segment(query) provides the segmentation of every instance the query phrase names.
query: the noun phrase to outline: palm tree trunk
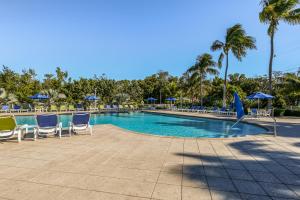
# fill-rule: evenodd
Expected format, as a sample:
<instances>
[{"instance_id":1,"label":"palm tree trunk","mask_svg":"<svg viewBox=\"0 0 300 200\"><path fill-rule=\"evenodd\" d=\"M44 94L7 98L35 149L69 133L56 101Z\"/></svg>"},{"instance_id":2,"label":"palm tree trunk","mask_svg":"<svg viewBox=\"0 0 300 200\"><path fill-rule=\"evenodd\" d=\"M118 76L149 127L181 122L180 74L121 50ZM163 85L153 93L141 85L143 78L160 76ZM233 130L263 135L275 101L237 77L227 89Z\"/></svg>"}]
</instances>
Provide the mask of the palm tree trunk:
<instances>
[{"instance_id":1,"label":"palm tree trunk","mask_svg":"<svg viewBox=\"0 0 300 200\"><path fill-rule=\"evenodd\" d=\"M228 61L228 52L226 55L226 65L224 78L223 93L223 107L226 107L226 98L227 84L227 75L229 62Z\"/></svg>"},{"instance_id":2,"label":"palm tree trunk","mask_svg":"<svg viewBox=\"0 0 300 200\"><path fill-rule=\"evenodd\" d=\"M162 104L162 97L161 88L160 91L160 104Z\"/></svg>"},{"instance_id":3,"label":"palm tree trunk","mask_svg":"<svg viewBox=\"0 0 300 200\"><path fill-rule=\"evenodd\" d=\"M203 101L202 88L202 76L200 79L200 101L202 107L203 105Z\"/></svg>"},{"instance_id":4,"label":"palm tree trunk","mask_svg":"<svg viewBox=\"0 0 300 200\"><path fill-rule=\"evenodd\" d=\"M268 73L269 77L269 93L272 94L272 68L273 64L274 52L274 31L272 31L270 38L270 43L271 47L270 52L269 69L269 75ZM268 106L271 107L272 103L271 99L270 101L269 99Z\"/></svg>"}]
</instances>

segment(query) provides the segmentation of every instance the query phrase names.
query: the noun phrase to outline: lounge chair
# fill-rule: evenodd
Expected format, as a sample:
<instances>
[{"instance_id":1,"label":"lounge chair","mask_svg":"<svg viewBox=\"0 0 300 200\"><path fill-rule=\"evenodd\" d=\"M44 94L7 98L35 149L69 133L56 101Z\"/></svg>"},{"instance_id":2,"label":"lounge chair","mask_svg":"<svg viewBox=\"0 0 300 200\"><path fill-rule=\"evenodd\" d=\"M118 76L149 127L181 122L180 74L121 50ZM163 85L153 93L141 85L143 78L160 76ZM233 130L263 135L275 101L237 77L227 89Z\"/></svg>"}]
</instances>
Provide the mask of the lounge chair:
<instances>
[{"instance_id":1,"label":"lounge chair","mask_svg":"<svg viewBox=\"0 0 300 200\"><path fill-rule=\"evenodd\" d=\"M120 110L119 109L118 105L112 105L112 110L116 111Z\"/></svg>"},{"instance_id":2,"label":"lounge chair","mask_svg":"<svg viewBox=\"0 0 300 200\"><path fill-rule=\"evenodd\" d=\"M50 107L50 111L53 112L57 112L58 110L57 106L55 105L51 105Z\"/></svg>"},{"instance_id":3,"label":"lounge chair","mask_svg":"<svg viewBox=\"0 0 300 200\"><path fill-rule=\"evenodd\" d=\"M34 106L30 104L27 104L27 107L30 112L33 112L34 110Z\"/></svg>"},{"instance_id":4,"label":"lounge chair","mask_svg":"<svg viewBox=\"0 0 300 200\"><path fill-rule=\"evenodd\" d=\"M90 111L97 111L98 110L97 105L95 108L95 105L91 105L93 106L89 106L87 110Z\"/></svg>"},{"instance_id":5,"label":"lounge chair","mask_svg":"<svg viewBox=\"0 0 300 200\"><path fill-rule=\"evenodd\" d=\"M58 134L60 139L61 137L62 127L62 123L58 121L58 116L53 114L50 114L46 115L38 115L36 116L37 124L37 128L34 129L34 136L36 140L37 136L44 136L50 134L54 134L52 135Z\"/></svg>"},{"instance_id":6,"label":"lounge chair","mask_svg":"<svg viewBox=\"0 0 300 200\"><path fill-rule=\"evenodd\" d=\"M209 113L218 113L219 112L219 108L216 106L215 105L212 109L207 111Z\"/></svg>"},{"instance_id":7,"label":"lounge chair","mask_svg":"<svg viewBox=\"0 0 300 200\"><path fill-rule=\"evenodd\" d=\"M204 108L206 107L200 106L198 106L197 111L199 113L205 113L208 111Z\"/></svg>"},{"instance_id":8,"label":"lounge chair","mask_svg":"<svg viewBox=\"0 0 300 200\"><path fill-rule=\"evenodd\" d=\"M9 139L17 135L17 141L20 142L21 142L22 134L22 127L18 127L15 119L14 116L0 116L0 139Z\"/></svg>"},{"instance_id":9,"label":"lounge chair","mask_svg":"<svg viewBox=\"0 0 300 200\"><path fill-rule=\"evenodd\" d=\"M0 112L9 112L10 110L8 105L2 105L1 111Z\"/></svg>"},{"instance_id":10,"label":"lounge chair","mask_svg":"<svg viewBox=\"0 0 300 200\"><path fill-rule=\"evenodd\" d=\"M258 110L256 108L252 108L250 111L250 116L253 117L258 117Z\"/></svg>"},{"instance_id":11,"label":"lounge chair","mask_svg":"<svg viewBox=\"0 0 300 200\"><path fill-rule=\"evenodd\" d=\"M67 106L65 105L60 105L60 110L59 108L60 112L64 112L67 111Z\"/></svg>"},{"instance_id":12,"label":"lounge chair","mask_svg":"<svg viewBox=\"0 0 300 200\"><path fill-rule=\"evenodd\" d=\"M72 122L70 122L69 129L69 134L71 137L72 132L82 131L86 131L88 128L90 132L90 135L92 135L92 126L90 124L90 114L88 113L74 113L72 118Z\"/></svg>"},{"instance_id":13,"label":"lounge chair","mask_svg":"<svg viewBox=\"0 0 300 200\"><path fill-rule=\"evenodd\" d=\"M123 105L119 105L119 110L124 110L124 109Z\"/></svg>"},{"instance_id":14,"label":"lounge chair","mask_svg":"<svg viewBox=\"0 0 300 200\"><path fill-rule=\"evenodd\" d=\"M14 109L18 109L19 107L20 112L28 112L29 110L29 108L27 107L23 108L25 107L18 105L16 105L15 104Z\"/></svg>"},{"instance_id":15,"label":"lounge chair","mask_svg":"<svg viewBox=\"0 0 300 200\"><path fill-rule=\"evenodd\" d=\"M68 111L75 111L76 110L74 106L75 105L69 105L68 107Z\"/></svg>"},{"instance_id":16,"label":"lounge chair","mask_svg":"<svg viewBox=\"0 0 300 200\"><path fill-rule=\"evenodd\" d=\"M105 105L105 110L112 110L112 109L111 105Z\"/></svg>"},{"instance_id":17,"label":"lounge chair","mask_svg":"<svg viewBox=\"0 0 300 200\"><path fill-rule=\"evenodd\" d=\"M227 107L222 107L218 112L218 114L223 115L229 115L229 113L226 108Z\"/></svg>"},{"instance_id":18,"label":"lounge chair","mask_svg":"<svg viewBox=\"0 0 300 200\"><path fill-rule=\"evenodd\" d=\"M83 111L84 109L83 105L81 104L76 104L76 110L79 111Z\"/></svg>"},{"instance_id":19,"label":"lounge chair","mask_svg":"<svg viewBox=\"0 0 300 200\"><path fill-rule=\"evenodd\" d=\"M14 112L21 112L21 106L17 105L14 105L12 109L9 111Z\"/></svg>"},{"instance_id":20,"label":"lounge chair","mask_svg":"<svg viewBox=\"0 0 300 200\"><path fill-rule=\"evenodd\" d=\"M43 106L39 105L37 105L36 107L35 105L34 111L37 112L42 112L46 110Z\"/></svg>"},{"instance_id":21,"label":"lounge chair","mask_svg":"<svg viewBox=\"0 0 300 200\"><path fill-rule=\"evenodd\" d=\"M98 110L101 111L105 110L105 109L104 105L100 104L99 106L98 104Z\"/></svg>"}]
</instances>

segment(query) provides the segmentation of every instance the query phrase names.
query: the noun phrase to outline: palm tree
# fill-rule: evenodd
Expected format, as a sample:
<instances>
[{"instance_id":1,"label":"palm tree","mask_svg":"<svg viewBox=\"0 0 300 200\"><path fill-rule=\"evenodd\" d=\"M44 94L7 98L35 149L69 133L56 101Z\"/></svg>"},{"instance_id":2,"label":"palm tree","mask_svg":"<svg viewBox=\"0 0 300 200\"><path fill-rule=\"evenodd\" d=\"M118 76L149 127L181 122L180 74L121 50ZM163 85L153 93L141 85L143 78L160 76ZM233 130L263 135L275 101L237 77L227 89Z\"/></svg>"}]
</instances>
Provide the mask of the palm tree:
<instances>
[{"instance_id":1,"label":"palm tree","mask_svg":"<svg viewBox=\"0 0 300 200\"><path fill-rule=\"evenodd\" d=\"M300 24L300 8L296 7L299 6L299 0L262 0L261 3L263 7L261 12L259 14L259 18L262 23L269 24L268 30L268 34L270 37L270 42L271 48L270 48L269 71L269 89L270 95L272 92L272 72L274 53L274 36L277 29L278 29L279 21L283 21L288 23L289 24L293 25Z\"/></svg>"},{"instance_id":2,"label":"palm tree","mask_svg":"<svg viewBox=\"0 0 300 200\"><path fill-rule=\"evenodd\" d=\"M203 80L206 78L207 74L216 75L218 74L218 70L215 68L217 65L217 64L213 59L211 55L207 53L205 53L200 56L197 57L195 65L191 66L188 70L189 73L192 73L191 78L191 80L199 80L200 86L200 96L201 106L203 106Z\"/></svg>"},{"instance_id":3,"label":"palm tree","mask_svg":"<svg viewBox=\"0 0 300 200\"><path fill-rule=\"evenodd\" d=\"M225 55L226 59L226 64L224 80L223 93L223 107L226 107L226 99L227 79L227 75L229 64L229 53L232 52L235 57L241 62L242 58L246 56L248 48L249 49L256 49L255 40L253 37L246 35L246 33L241 24L237 24L227 29L227 33L225 37L225 41L223 42L222 42L218 40L214 41L211 47L212 52L213 51L220 50L222 51L219 57L218 62L219 67L221 67Z\"/></svg>"}]
</instances>

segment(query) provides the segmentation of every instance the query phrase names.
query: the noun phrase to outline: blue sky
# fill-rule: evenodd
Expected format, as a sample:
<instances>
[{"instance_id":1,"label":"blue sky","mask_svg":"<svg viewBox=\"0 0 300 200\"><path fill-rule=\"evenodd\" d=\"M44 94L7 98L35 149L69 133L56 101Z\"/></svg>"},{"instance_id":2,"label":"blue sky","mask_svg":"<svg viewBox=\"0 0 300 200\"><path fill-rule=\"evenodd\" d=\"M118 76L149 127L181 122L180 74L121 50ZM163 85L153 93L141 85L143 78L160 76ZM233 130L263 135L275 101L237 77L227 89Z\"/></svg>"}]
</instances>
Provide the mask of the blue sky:
<instances>
[{"instance_id":1,"label":"blue sky","mask_svg":"<svg viewBox=\"0 0 300 200\"><path fill-rule=\"evenodd\" d=\"M224 40L225 29L237 23L241 23L249 35L254 36L257 41L258 50L249 52L247 57L241 63L231 56L229 73L237 72L253 76L266 74L267 70L269 54L269 39L266 33L267 26L259 22L258 13L261 9L258 0L162 0L87 0L42 0L2 0L0 8L0 22L1 26L0 41L0 64L8 66L19 72L23 69L31 67L36 70L40 79L44 73L54 73L56 67L60 66L74 78L105 74L109 77L117 79L138 79L157 72L159 70L166 70L175 75L180 75L190 66L194 63L197 55L210 51L210 44L217 39ZM276 56L274 66L274 70L296 71L300 64L300 26L291 26L281 23L275 39ZM219 53L213 53L216 60Z\"/></svg>"}]
</instances>

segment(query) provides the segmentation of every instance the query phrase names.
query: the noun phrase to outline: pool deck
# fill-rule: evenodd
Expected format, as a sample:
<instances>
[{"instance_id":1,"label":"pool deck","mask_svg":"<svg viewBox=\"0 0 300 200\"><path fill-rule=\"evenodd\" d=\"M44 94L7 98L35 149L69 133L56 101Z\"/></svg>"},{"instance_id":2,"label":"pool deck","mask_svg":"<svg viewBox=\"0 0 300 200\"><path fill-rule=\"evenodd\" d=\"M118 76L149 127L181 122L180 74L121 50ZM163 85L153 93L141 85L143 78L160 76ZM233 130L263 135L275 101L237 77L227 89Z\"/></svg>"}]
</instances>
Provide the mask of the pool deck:
<instances>
[{"instance_id":1,"label":"pool deck","mask_svg":"<svg viewBox=\"0 0 300 200\"><path fill-rule=\"evenodd\" d=\"M18 144L16 140L4 141L0 143L0 199L13 199L32 200L36 199L75 200L145 200L149 199L174 200L222 200L249 199L269 200L300 199L300 142L299 119L283 118L278 119L279 124L278 131L280 136L261 135L248 137L216 139L191 139L164 137L136 134L111 125L96 125L92 136L83 134L59 139L52 137L35 141L25 140ZM260 124L270 126L271 122L267 120L261 120ZM187 113L187 115L201 115L193 113ZM166 112L170 114L179 114L175 112ZM209 117L221 117L209 115Z\"/></svg>"}]
</instances>

